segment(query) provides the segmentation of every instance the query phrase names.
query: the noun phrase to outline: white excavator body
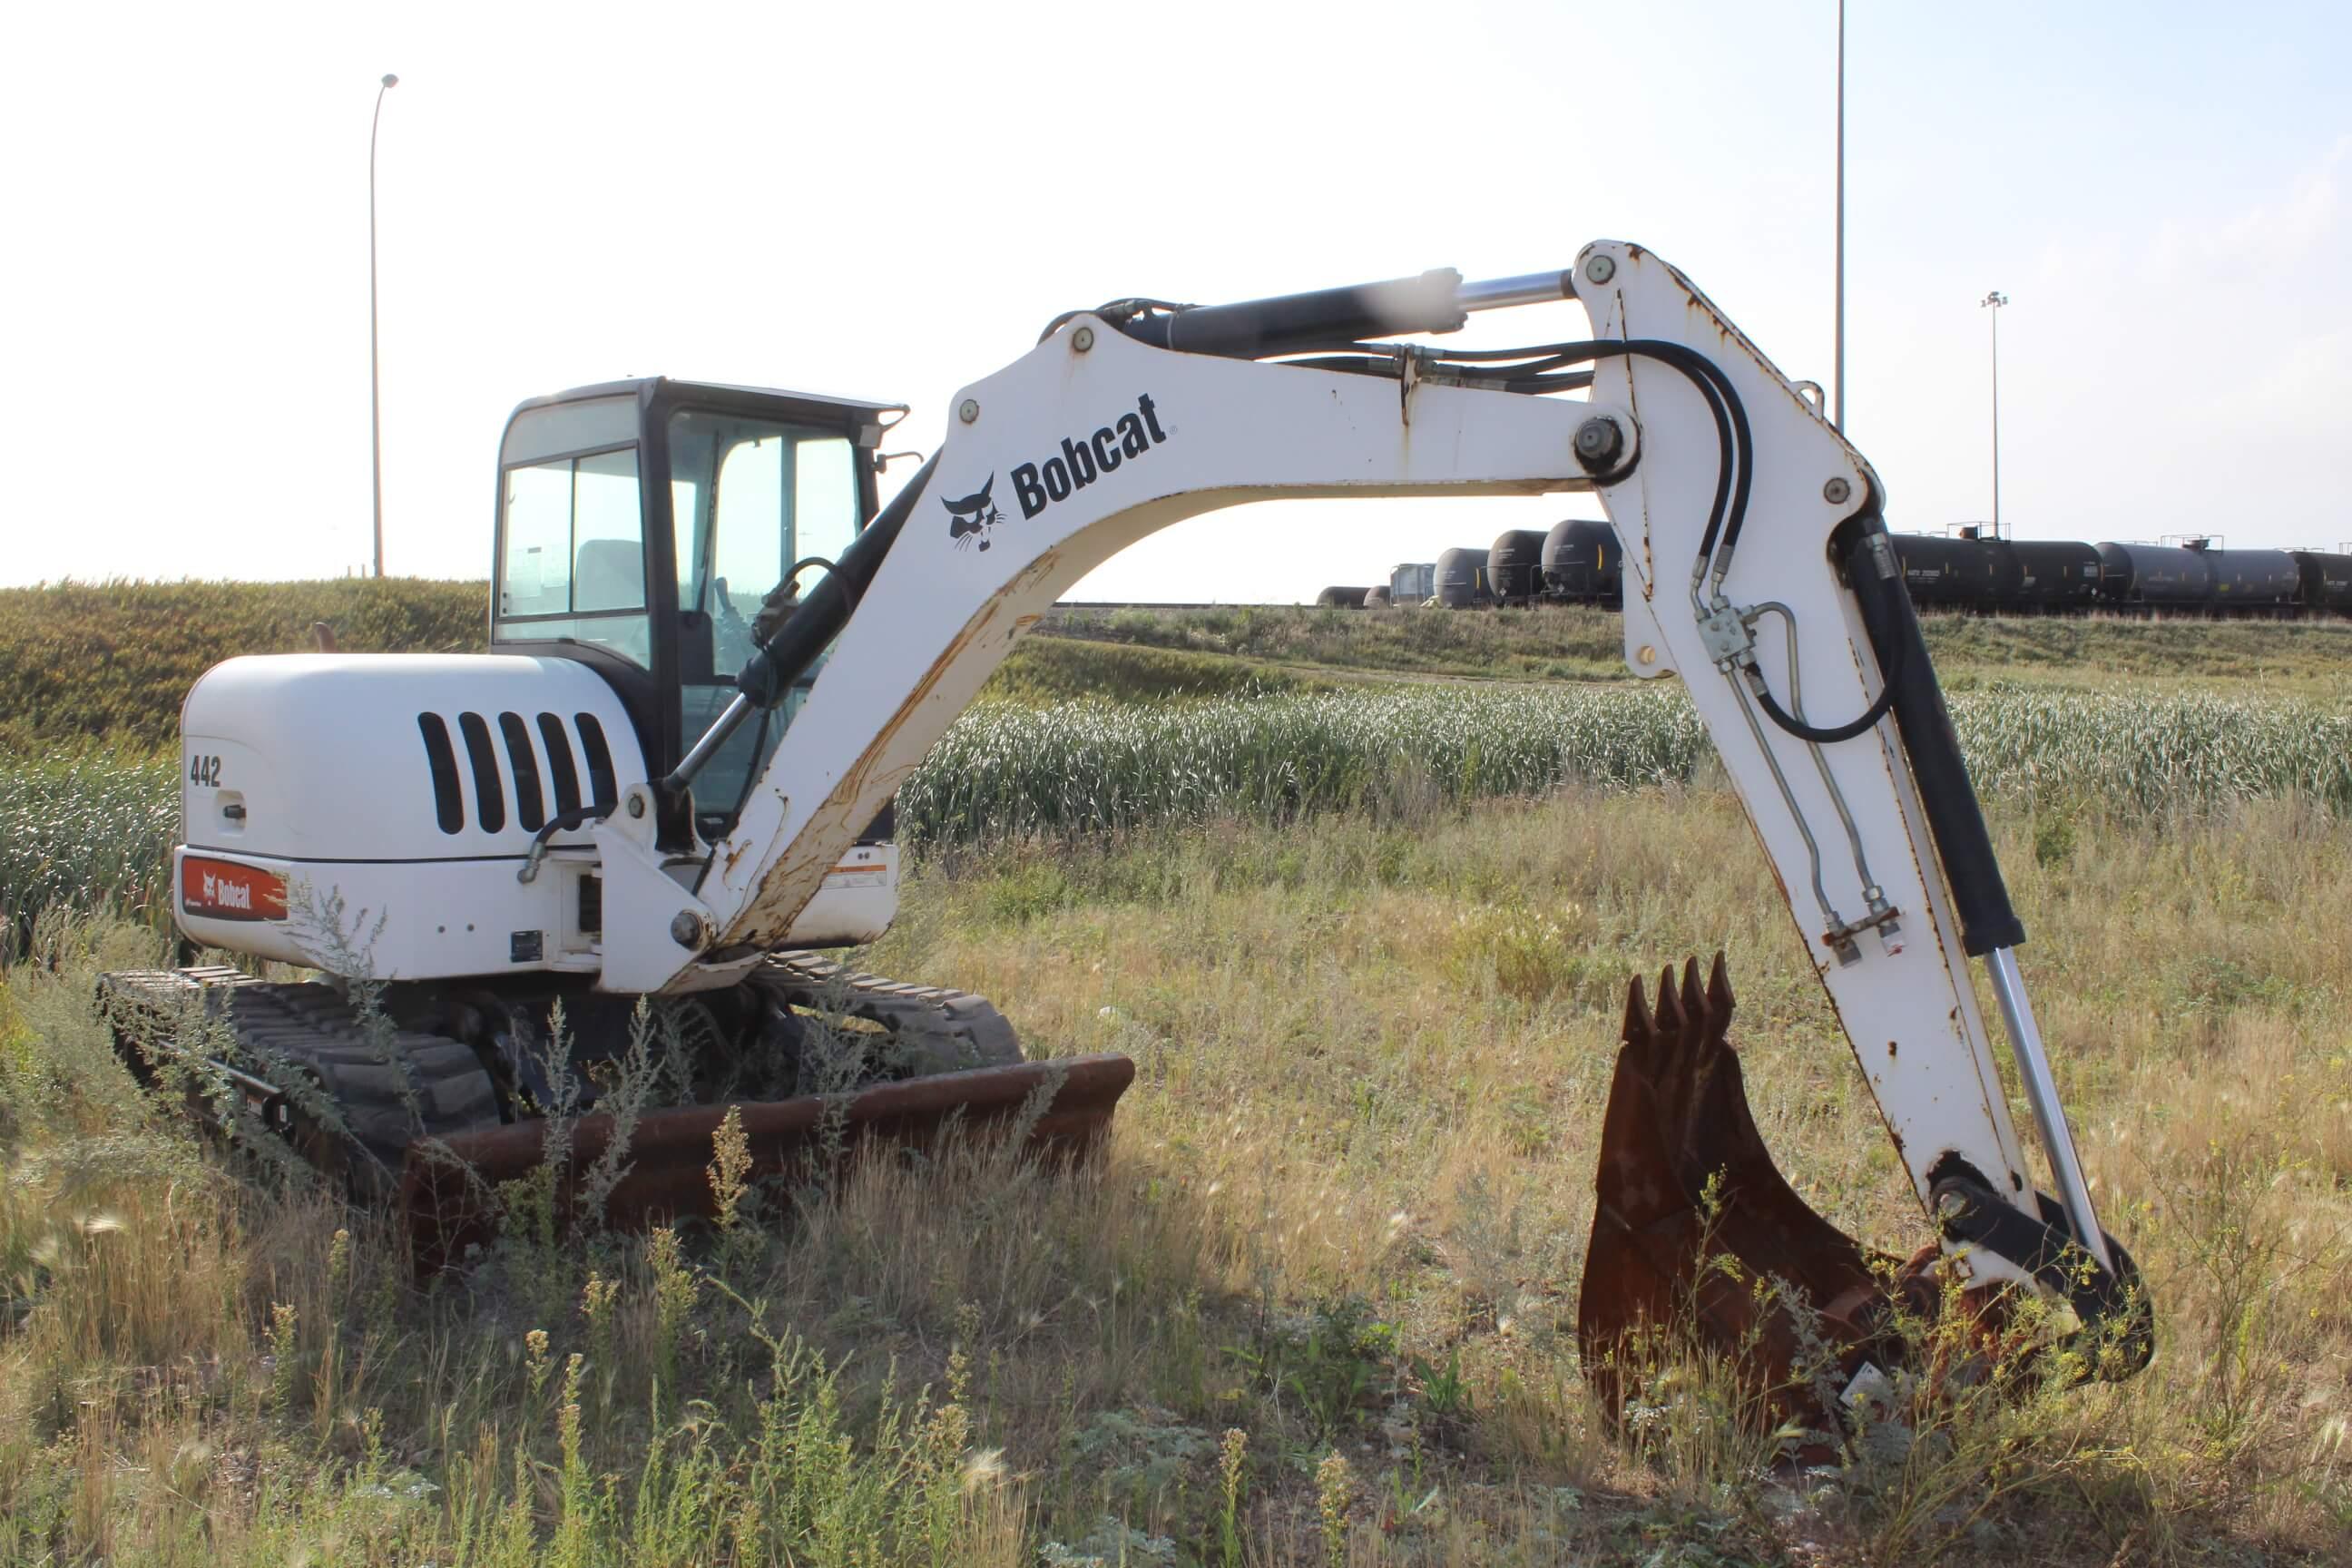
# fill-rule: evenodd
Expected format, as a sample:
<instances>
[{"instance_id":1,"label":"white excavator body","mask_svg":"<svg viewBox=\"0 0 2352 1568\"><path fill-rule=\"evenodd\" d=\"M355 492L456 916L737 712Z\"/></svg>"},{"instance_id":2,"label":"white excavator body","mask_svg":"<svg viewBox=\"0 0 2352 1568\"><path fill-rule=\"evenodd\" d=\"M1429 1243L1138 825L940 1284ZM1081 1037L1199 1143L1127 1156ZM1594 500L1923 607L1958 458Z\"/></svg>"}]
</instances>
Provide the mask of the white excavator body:
<instances>
[{"instance_id":1,"label":"white excavator body","mask_svg":"<svg viewBox=\"0 0 2352 1568\"><path fill-rule=\"evenodd\" d=\"M1454 274L1198 310L1129 301L1059 318L1032 351L955 395L943 445L887 510L876 505L874 456L892 406L675 383L621 383L523 405L502 441L489 656L235 659L198 684L184 718L188 846L179 853L176 916L206 945L333 968L359 943L377 977L425 985L570 979L603 996L688 999L731 994L786 950L871 940L892 918L898 866L886 816L893 796L1020 637L1083 575L1151 531L1223 506L1280 499L1592 492L1624 551L1625 657L1635 676L1679 675L1715 742L1919 1197L1941 1226L1939 1268L1979 1289L2011 1284L2064 1296L2083 1317L2118 1317L2137 1279L2096 1221L2012 952L2021 940L1884 531L1879 478L1803 394L1678 271L1634 245L1597 241L1559 271L1466 286ZM1737 1074L1704 1051L1675 1063L1621 1062L1612 1139L1755 1142L1709 1086ZM2014 1128L1969 961L1984 958L2059 1194L2040 1196ZM1470 353L1368 338L1450 332L1474 310L1543 304L1561 342ZM1729 992L1691 977L1627 1025L1630 1042L1721 1034ZM1637 1220L1603 1153L1602 1218L1615 1253L1667 1279L1666 1240L1688 1205ZM2087 1294L2064 1283L2077 1257L2105 1283ZM1590 333L1556 330L1580 304Z\"/></svg>"}]
</instances>

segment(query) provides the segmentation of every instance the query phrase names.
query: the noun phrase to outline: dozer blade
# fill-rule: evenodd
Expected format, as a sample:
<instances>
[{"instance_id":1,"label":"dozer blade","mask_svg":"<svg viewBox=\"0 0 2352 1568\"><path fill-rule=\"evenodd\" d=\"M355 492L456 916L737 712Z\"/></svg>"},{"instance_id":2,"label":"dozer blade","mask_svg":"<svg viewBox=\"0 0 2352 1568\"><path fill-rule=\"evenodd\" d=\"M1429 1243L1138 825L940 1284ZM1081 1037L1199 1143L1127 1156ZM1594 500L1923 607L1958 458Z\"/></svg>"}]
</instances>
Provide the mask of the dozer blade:
<instances>
[{"instance_id":1,"label":"dozer blade","mask_svg":"<svg viewBox=\"0 0 2352 1568\"><path fill-rule=\"evenodd\" d=\"M1126 1056L1098 1055L941 1074L872 1087L854 1093L734 1104L751 1154L751 1178L804 1176L814 1159L842 1159L876 1140L921 1149L950 1134L985 1141L1025 1124L1027 1148L1048 1157L1076 1160L1097 1147L1136 1069ZM457 1133L436 1143L412 1144L404 1158L401 1195L417 1271L426 1275L462 1259L469 1245L488 1241L495 1224L498 1184L527 1176L545 1159L548 1122L523 1121ZM713 1214L714 1138L731 1107L716 1104L642 1113L629 1131L624 1173L612 1190L602 1220L626 1229ZM610 1147L615 1119L592 1114L572 1123L566 1167L558 1184L560 1217L570 1223L581 1182Z\"/></svg>"},{"instance_id":2,"label":"dozer blade","mask_svg":"<svg viewBox=\"0 0 2352 1568\"><path fill-rule=\"evenodd\" d=\"M1596 1207L1578 1313L1583 1365L1613 1423L1646 1370L1691 1354L1727 1360L1749 1393L1767 1401L1775 1417L1833 1425L1838 1413L1821 1406L1842 1392L1874 1350L1895 1290L1910 1281L1891 1258L1867 1251L1812 1211L1775 1168L1749 1110L1738 1061L1725 1038L1735 1004L1720 953L1704 987L1695 960L1661 976L1654 1014L1637 977L1630 988L1620 1054L1606 1110L1596 1184Z\"/></svg>"}]
</instances>

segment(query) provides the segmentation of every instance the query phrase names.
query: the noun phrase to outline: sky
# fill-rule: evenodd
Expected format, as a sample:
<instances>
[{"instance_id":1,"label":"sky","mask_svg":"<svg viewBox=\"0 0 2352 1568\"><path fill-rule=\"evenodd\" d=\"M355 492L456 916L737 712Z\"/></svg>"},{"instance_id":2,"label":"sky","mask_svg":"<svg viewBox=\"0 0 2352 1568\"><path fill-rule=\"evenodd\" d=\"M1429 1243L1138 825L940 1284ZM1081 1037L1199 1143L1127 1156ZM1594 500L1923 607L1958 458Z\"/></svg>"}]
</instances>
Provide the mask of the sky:
<instances>
[{"instance_id":1,"label":"sky","mask_svg":"<svg viewBox=\"0 0 2352 1568\"><path fill-rule=\"evenodd\" d=\"M1835 0L1385 4L990 5L411 4L394 5L9 6L0 31L0 428L8 446L0 584L126 577L292 578L363 571L371 551L368 300L369 115L388 70L377 159L385 561L393 575L487 576L498 435L516 402L569 386L638 374L769 384L912 405L892 447L936 446L953 391L1021 355L1056 311L1134 294L1214 302L1455 268L1473 279L1559 268L1596 237L1639 241L1681 266L1792 377L1832 377ZM2232 545L2331 546L2352 538L2345 463L2351 414L2352 5L1851 1L1848 16L1847 431L1887 485L1894 527L1929 530L1990 513L1990 289L2011 298L2000 315L2001 517L2017 537L2095 540L2218 531ZM1072 597L1283 602L1594 507L1589 500L1463 499L1252 507L1178 523L1102 566ZM1477 319L1463 344L1582 336L1581 311L1566 304Z\"/></svg>"}]
</instances>

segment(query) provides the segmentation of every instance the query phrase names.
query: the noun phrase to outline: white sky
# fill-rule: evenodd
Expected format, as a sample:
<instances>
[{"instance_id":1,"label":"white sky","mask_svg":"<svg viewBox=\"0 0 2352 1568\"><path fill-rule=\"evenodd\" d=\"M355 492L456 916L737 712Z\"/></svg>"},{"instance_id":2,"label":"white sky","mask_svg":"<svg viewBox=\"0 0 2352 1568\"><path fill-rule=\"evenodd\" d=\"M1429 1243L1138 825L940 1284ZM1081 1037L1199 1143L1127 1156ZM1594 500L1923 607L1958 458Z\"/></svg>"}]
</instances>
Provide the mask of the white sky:
<instances>
[{"instance_id":1,"label":"white sky","mask_svg":"<svg viewBox=\"0 0 2352 1568\"><path fill-rule=\"evenodd\" d=\"M0 580L340 575L368 557L367 148L376 77L392 69L380 154L387 568L396 574L485 576L498 431L524 396L644 373L764 384L913 403L897 446L934 446L950 392L1022 353L1054 312L1136 292L1210 302L1453 268L1475 279L1560 266L1597 236L1641 241L1682 266L1792 375L1831 379L1833 3L1517 4L695 5L10 6L0 22L0 419L6 445ZM1986 289L2002 288L2002 512L2019 536L2100 539L2210 529L2240 546L2352 540L2345 476L2352 376L2344 292L2352 277L2352 6L2281 4L1929 5L1853 0L1849 20L1848 430L1889 485L1895 526L1928 528L1990 510ZM1327 503L1203 517L1147 541L1090 577L1075 597L1289 600L1591 505L1559 500ZM1485 342L1580 335L1580 312L1517 312Z\"/></svg>"}]
</instances>

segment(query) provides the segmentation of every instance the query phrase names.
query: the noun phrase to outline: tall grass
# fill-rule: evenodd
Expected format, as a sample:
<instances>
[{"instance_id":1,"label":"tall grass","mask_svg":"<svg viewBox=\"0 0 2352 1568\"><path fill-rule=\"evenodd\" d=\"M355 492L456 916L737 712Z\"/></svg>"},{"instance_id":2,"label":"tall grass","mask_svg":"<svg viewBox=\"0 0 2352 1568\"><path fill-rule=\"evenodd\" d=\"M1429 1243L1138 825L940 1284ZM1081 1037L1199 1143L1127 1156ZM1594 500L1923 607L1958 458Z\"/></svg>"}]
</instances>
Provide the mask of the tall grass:
<instances>
[{"instance_id":1,"label":"tall grass","mask_svg":"<svg viewBox=\"0 0 2352 1568\"><path fill-rule=\"evenodd\" d=\"M2205 809L2231 802L2299 795L2338 813L2352 809L2352 714L2315 702L2285 698L2227 698L2199 692L2157 696L2014 689L1958 695L1949 703L1964 751L1980 790L2048 804L2079 800L2151 811Z\"/></svg>"},{"instance_id":2,"label":"tall grass","mask_svg":"<svg viewBox=\"0 0 2352 1568\"><path fill-rule=\"evenodd\" d=\"M159 892L168 869L169 850L180 829L176 761L170 755L132 761L94 752L58 759L0 759L0 956L28 931L32 922L45 909L94 910L113 906L142 907Z\"/></svg>"},{"instance_id":3,"label":"tall grass","mask_svg":"<svg viewBox=\"0 0 2352 1568\"><path fill-rule=\"evenodd\" d=\"M1098 705L976 710L956 723L900 794L900 820L918 839L967 843L996 836L1088 831L1227 816L1273 822L1330 810L1384 809L1538 793L1569 781L1627 786L1691 779L1708 752L1703 731L1678 693L1648 689L1469 689L1417 686L1373 691L1217 700L1138 710Z\"/></svg>"},{"instance_id":4,"label":"tall grass","mask_svg":"<svg viewBox=\"0 0 2352 1568\"><path fill-rule=\"evenodd\" d=\"M1391 810L1542 793L1570 784L1624 787L1701 779L1713 751L1679 687L1466 688L1417 685L1380 690L1219 700L1140 710L1097 705L979 709L959 721L901 793L899 823L916 841L969 843L1008 835L1077 833L1229 816L1276 823L1326 811ZM1950 704L1964 750L1985 793L2045 804L2099 803L2146 810L2200 810L2234 801L2299 795L2336 811L2352 810L2352 717L2301 699L2093 693L2012 687L1956 695Z\"/></svg>"},{"instance_id":5,"label":"tall grass","mask_svg":"<svg viewBox=\"0 0 2352 1568\"><path fill-rule=\"evenodd\" d=\"M1070 836L1226 817L1278 825L1338 811L1410 818L1492 797L1535 796L1572 784L1622 788L1703 780L1712 764L1711 746L1678 687L1473 688L1412 685L1350 691L1223 697L1152 706L984 704L961 718L899 794L899 830L910 844L970 846L1004 837ZM2087 805L2144 812L2200 811L2252 798L2302 797L2335 813L2352 811L2352 716L2302 698L2115 694L2013 687L1956 694L1950 703L1963 746L1984 794L2049 808ZM172 760L117 761L97 755L0 763L0 917L21 928L42 908L143 904L159 892L176 825Z\"/></svg>"}]
</instances>

